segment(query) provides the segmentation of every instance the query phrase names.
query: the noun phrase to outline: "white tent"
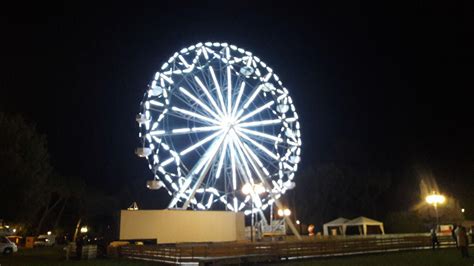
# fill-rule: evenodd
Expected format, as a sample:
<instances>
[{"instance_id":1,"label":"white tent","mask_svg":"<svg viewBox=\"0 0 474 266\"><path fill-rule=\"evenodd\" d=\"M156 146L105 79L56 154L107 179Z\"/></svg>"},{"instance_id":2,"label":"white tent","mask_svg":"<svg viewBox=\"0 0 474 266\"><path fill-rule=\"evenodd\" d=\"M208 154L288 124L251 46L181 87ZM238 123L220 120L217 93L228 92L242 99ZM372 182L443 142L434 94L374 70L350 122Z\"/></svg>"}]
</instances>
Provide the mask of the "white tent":
<instances>
[{"instance_id":1,"label":"white tent","mask_svg":"<svg viewBox=\"0 0 474 266\"><path fill-rule=\"evenodd\" d=\"M343 229L345 235L348 227L357 227L358 230L360 235L367 235L367 231L368 226L375 226L379 228L382 235L383 233L384 235L384 228L383 223L366 217L361 216L359 217L354 219L346 222L345 224L344 222Z\"/></svg>"},{"instance_id":2,"label":"white tent","mask_svg":"<svg viewBox=\"0 0 474 266\"><path fill-rule=\"evenodd\" d=\"M340 217L336 219L324 224L323 227L324 235L329 235L329 229L335 229L333 228L339 229L340 234L342 234L343 235L345 231L344 224L350 220L342 217Z\"/></svg>"}]
</instances>

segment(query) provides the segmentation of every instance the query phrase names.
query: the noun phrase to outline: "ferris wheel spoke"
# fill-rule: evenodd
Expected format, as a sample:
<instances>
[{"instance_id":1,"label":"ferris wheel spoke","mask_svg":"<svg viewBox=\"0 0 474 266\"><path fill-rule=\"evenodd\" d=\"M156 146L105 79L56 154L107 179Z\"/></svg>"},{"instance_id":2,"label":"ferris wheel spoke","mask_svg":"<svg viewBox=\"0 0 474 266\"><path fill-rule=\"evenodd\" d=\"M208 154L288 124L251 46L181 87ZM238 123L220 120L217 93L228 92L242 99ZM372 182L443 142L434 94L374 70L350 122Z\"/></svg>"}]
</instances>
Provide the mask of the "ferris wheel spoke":
<instances>
[{"instance_id":1,"label":"ferris wheel spoke","mask_svg":"<svg viewBox=\"0 0 474 266\"><path fill-rule=\"evenodd\" d=\"M255 146L257 148L261 150L267 154L269 156L276 160L279 160L279 156L275 154L262 145L252 139L245 134L241 132L237 131L238 136L239 135Z\"/></svg>"},{"instance_id":2,"label":"ferris wheel spoke","mask_svg":"<svg viewBox=\"0 0 474 266\"><path fill-rule=\"evenodd\" d=\"M196 143L190 146L179 153L181 156L185 155L190 152L194 150L199 147L215 138L223 133L224 130L221 130L217 132L213 134L212 134Z\"/></svg>"},{"instance_id":3,"label":"ferris wheel spoke","mask_svg":"<svg viewBox=\"0 0 474 266\"><path fill-rule=\"evenodd\" d=\"M196 80L193 78L188 78L187 76L183 76L183 79L186 83L189 90L196 95L196 97L200 99L204 102L206 102L206 105L210 107L210 106L203 95L202 94L202 88L198 85L196 85ZM201 71L202 73L202 70ZM203 74L204 76L204 73Z\"/></svg>"},{"instance_id":4,"label":"ferris wheel spoke","mask_svg":"<svg viewBox=\"0 0 474 266\"><path fill-rule=\"evenodd\" d=\"M288 149L289 145L281 139L281 141L277 141L266 138L254 138L256 137L250 134L247 134L248 137L252 138L257 141L263 142L266 144L271 145L271 147L275 147L276 144L276 147L284 149ZM244 132L247 133L249 132Z\"/></svg>"},{"instance_id":5,"label":"ferris wheel spoke","mask_svg":"<svg viewBox=\"0 0 474 266\"><path fill-rule=\"evenodd\" d=\"M198 123L203 125L210 126L215 125L215 123L211 123L207 121L204 121L188 115L184 115L178 112L167 112L166 115L169 120L172 117L180 119L191 122Z\"/></svg>"},{"instance_id":6,"label":"ferris wheel spoke","mask_svg":"<svg viewBox=\"0 0 474 266\"><path fill-rule=\"evenodd\" d=\"M220 122L214 119L207 117L204 116L191 111L187 110L177 107L173 106L171 109L172 111L186 115L188 115L201 120L209 122L213 124L220 124Z\"/></svg>"},{"instance_id":7,"label":"ferris wheel spoke","mask_svg":"<svg viewBox=\"0 0 474 266\"><path fill-rule=\"evenodd\" d=\"M235 149L230 148L232 149L230 149L231 169L232 183L232 187L234 191L237 190L237 179L236 166L235 157L236 157L235 153ZM232 145L231 141L230 144L231 145Z\"/></svg>"},{"instance_id":8,"label":"ferris wheel spoke","mask_svg":"<svg viewBox=\"0 0 474 266\"><path fill-rule=\"evenodd\" d=\"M232 145L232 148L236 150L235 157L236 167L240 175L237 175L238 180L239 178L240 184L242 184L249 183L250 181L249 176L250 178L249 172L248 174L244 168L243 169L243 164L244 164L238 151L237 150L237 145L234 141L231 145Z\"/></svg>"},{"instance_id":9,"label":"ferris wheel spoke","mask_svg":"<svg viewBox=\"0 0 474 266\"><path fill-rule=\"evenodd\" d=\"M261 175L261 172L257 173L260 175L260 178L268 177L270 174L270 172L268 170L262 163L258 157L247 144L243 143L244 148L247 152L249 155L250 161L254 160L260 168L262 171L264 175Z\"/></svg>"},{"instance_id":10,"label":"ferris wheel spoke","mask_svg":"<svg viewBox=\"0 0 474 266\"><path fill-rule=\"evenodd\" d=\"M254 116L259 113L268 108L274 104L274 103L273 99L272 101L268 102L262 106L243 116L237 120L237 123L244 121Z\"/></svg>"},{"instance_id":11,"label":"ferris wheel spoke","mask_svg":"<svg viewBox=\"0 0 474 266\"><path fill-rule=\"evenodd\" d=\"M222 170L222 168L224 164L224 160L226 157L228 143L229 141L227 137L224 141L224 146L222 148L219 161L218 163L218 167L217 167L215 179L218 179Z\"/></svg>"},{"instance_id":12,"label":"ferris wheel spoke","mask_svg":"<svg viewBox=\"0 0 474 266\"><path fill-rule=\"evenodd\" d=\"M246 182L250 182L250 180L253 184L253 180L250 169L247 163L247 160L241 149L240 144L238 141L238 136L234 133L233 135L234 139L233 137L234 146L236 147L237 153L240 157L243 165L244 165L245 171L242 172L245 173L246 173L249 180Z\"/></svg>"},{"instance_id":13,"label":"ferris wheel spoke","mask_svg":"<svg viewBox=\"0 0 474 266\"><path fill-rule=\"evenodd\" d=\"M221 116L223 116L224 115L220 108L219 108L217 104L212 96L209 91L199 78L196 76L195 75L195 80L204 92L207 97L211 103L212 105Z\"/></svg>"},{"instance_id":14,"label":"ferris wheel spoke","mask_svg":"<svg viewBox=\"0 0 474 266\"><path fill-rule=\"evenodd\" d=\"M176 93L172 96L174 97L172 106L170 108L176 107L196 113L199 115L213 119L218 121L220 116L212 114L212 109L208 106L201 100L193 94L194 90L190 91L185 89L184 87L181 87L178 89L180 93ZM209 110L204 107L205 105ZM200 94L195 94L198 95ZM180 100L178 101L175 100Z\"/></svg>"},{"instance_id":15,"label":"ferris wheel spoke","mask_svg":"<svg viewBox=\"0 0 474 266\"><path fill-rule=\"evenodd\" d=\"M247 183L254 184L255 182L253 178L252 177L251 172L247 163L247 161L246 157L241 149L239 141L237 140L238 141L234 141L234 146L237 151L238 157L237 155L238 165L239 169L244 179L242 183ZM251 196L256 206L256 207L260 207L262 204L260 196L256 193L252 191L251 192L250 196ZM242 165L247 169L243 169Z\"/></svg>"},{"instance_id":16,"label":"ferris wheel spoke","mask_svg":"<svg viewBox=\"0 0 474 266\"><path fill-rule=\"evenodd\" d=\"M150 132L150 135L155 136L168 136L181 135L191 133L197 133L210 132L222 129L222 127L220 126L207 126L203 127L199 127L183 128L172 129L171 131L159 130L155 130Z\"/></svg>"},{"instance_id":17,"label":"ferris wheel spoke","mask_svg":"<svg viewBox=\"0 0 474 266\"><path fill-rule=\"evenodd\" d=\"M259 162L258 157L256 161L250 154L251 151L245 143L242 143L239 139L238 142L243 152L250 163L250 164L254 170L254 171L257 175L259 179L263 182L265 177L266 176L262 175L262 170L268 177L268 170L265 169L265 171L263 170L264 168L260 161Z\"/></svg>"},{"instance_id":18,"label":"ferris wheel spoke","mask_svg":"<svg viewBox=\"0 0 474 266\"><path fill-rule=\"evenodd\" d=\"M260 158L265 164L266 165L270 166L274 168L278 168L277 161L270 157L265 154L267 153L261 152L255 152L254 155L258 157L256 158ZM262 165L260 162L259 160L259 165L263 167L263 163ZM245 144L243 140L242 142L244 144Z\"/></svg>"},{"instance_id":19,"label":"ferris wheel spoke","mask_svg":"<svg viewBox=\"0 0 474 266\"><path fill-rule=\"evenodd\" d=\"M283 122L281 119L274 119L272 120L265 120L248 122L244 122L239 124L238 126L241 127L252 127L259 126L274 125L279 124Z\"/></svg>"},{"instance_id":20,"label":"ferris wheel spoke","mask_svg":"<svg viewBox=\"0 0 474 266\"><path fill-rule=\"evenodd\" d=\"M227 99L228 97L227 104L227 113L230 114L231 114L232 106L232 84L231 73L231 69L230 65L227 65L226 69L227 71ZM225 50L228 51L228 48Z\"/></svg>"},{"instance_id":21,"label":"ferris wheel spoke","mask_svg":"<svg viewBox=\"0 0 474 266\"><path fill-rule=\"evenodd\" d=\"M257 86L257 88L256 88L248 99L243 106L242 110L243 109L247 109L249 105L253 102L256 97L261 90L262 88L262 86Z\"/></svg>"},{"instance_id":22,"label":"ferris wheel spoke","mask_svg":"<svg viewBox=\"0 0 474 266\"><path fill-rule=\"evenodd\" d=\"M246 83L243 79L242 81L239 90L237 98L234 104L232 113L232 117L235 117L239 105L243 94Z\"/></svg>"},{"instance_id":23,"label":"ferris wheel spoke","mask_svg":"<svg viewBox=\"0 0 474 266\"><path fill-rule=\"evenodd\" d=\"M222 109L225 115L227 113L225 107L225 105L222 93L221 88L218 81L217 80L214 70L211 65L210 67L209 65L209 71L211 75L211 77L213 81L218 95L219 101L221 105Z\"/></svg>"},{"instance_id":24,"label":"ferris wheel spoke","mask_svg":"<svg viewBox=\"0 0 474 266\"><path fill-rule=\"evenodd\" d=\"M173 157L171 157L161 162L159 166L162 167L164 167L168 165L174 161L175 161L175 158Z\"/></svg>"},{"instance_id":25,"label":"ferris wheel spoke","mask_svg":"<svg viewBox=\"0 0 474 266\"><path fill-rule=\"evenodd\" d=\"M275 163L277 162L271 158L268 157L270 156L264 156L263 154L260 156L262 160L263 160L270 166L275 167L273 168L278 168ZM254 153L252 151L252 153L257 159L258 164L264 171L266 175L269 175L269 173L262 163L258 158L258 156ZM246 148L247 147L248 147L246 143L240 139L238 139L238 143L239 143L242 150L245 154L244 144ZM250 158L248 154L245 155L247 156L246 158L250 161L251 158ZM261 154L260 152L259 154Z\"/></svg>"},{"instance_id":26,"label":"ferris wheel spoke","mask_svg":"<svg viewBox=\"0 0 474 266\"><path fill-rule=\"evenodd\" d=\"M283 142L283 139L279 137L276 137L273 135L268 134L253 130L250 129L237 127L236 130L253 135L259 137L269 140L271 140L274 142L279 142L277 143Z\"/></svg>"},{"instance_id":27,"label":"ferris wheel spoke","mask_svg":"<svg viewBox=\"0 0 474 266\"><path fill-rule=\"evenodd\" d=\"M185 95L189 98L191 99L205 110L215 118L220 121L220 117L205 104L200 100L197 98L184 88L180 86L179 90Z\"/></svg>"}]
</instances>

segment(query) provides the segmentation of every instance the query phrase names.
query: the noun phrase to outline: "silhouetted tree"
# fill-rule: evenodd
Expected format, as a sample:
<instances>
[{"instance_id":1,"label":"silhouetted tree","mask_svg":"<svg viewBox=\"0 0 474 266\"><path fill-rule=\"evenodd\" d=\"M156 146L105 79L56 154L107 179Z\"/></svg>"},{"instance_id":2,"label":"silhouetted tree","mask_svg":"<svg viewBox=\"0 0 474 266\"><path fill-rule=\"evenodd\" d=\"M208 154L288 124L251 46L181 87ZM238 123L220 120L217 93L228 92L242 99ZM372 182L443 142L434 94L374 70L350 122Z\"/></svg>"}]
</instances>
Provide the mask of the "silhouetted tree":
<instances>
[{"instance_id":1,"label":"silhouetted tree","mask_svg":"<svg viewBox=\"0 0 474 266\"><path fill-rule=\"evenodd\" d=\"M37 132L34 126L28 123L20 115L8 115L4 113L0 113L0 178L2 183L0 187L0 206L0 212L4 219L16 222L23 222L30 226L34 223L36 216L47 200L47 193L44 194L47 180L53 170L50 163L46 140L45 136Z\"/></svg>"}]
</instances>

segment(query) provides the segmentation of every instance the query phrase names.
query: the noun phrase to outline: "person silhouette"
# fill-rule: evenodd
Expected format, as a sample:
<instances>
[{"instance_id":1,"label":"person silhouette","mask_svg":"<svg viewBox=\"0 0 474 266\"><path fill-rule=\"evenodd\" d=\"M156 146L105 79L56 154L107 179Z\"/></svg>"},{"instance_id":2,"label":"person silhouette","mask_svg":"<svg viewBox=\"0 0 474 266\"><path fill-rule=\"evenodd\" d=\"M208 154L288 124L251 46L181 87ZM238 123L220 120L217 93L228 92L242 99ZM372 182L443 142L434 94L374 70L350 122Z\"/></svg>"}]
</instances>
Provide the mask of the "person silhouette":
<instances>
[{"instance_id":1,"label":"person silhouette","mask_svg":"<svg viewBox=\"0 0 474 266\"><path fill-rule=\"evenodd\" d=\"M436 229L434 228L432 229L431 230L431 235L432 245L432 249L435 250L435 248L437 245L439 250L440 245L439 241L437 237Z\"/></svg>"}]
</instances>

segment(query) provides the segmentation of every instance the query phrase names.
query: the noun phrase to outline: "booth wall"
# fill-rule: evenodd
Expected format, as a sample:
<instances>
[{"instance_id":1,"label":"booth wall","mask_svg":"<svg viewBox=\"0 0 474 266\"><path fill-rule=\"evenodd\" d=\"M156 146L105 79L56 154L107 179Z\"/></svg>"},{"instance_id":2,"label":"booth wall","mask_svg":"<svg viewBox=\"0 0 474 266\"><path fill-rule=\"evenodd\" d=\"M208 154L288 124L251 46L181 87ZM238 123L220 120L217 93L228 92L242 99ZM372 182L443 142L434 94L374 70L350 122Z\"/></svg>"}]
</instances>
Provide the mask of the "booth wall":
<instances>
[{"instance_id":1,"label":"booth wall","mask_svg":"<svg viewBox=\"0 0 474 266\"><path fill-rule=\"evenodd\" d=\"M158 243L197 242L214 242L237 241L245 239L245 229L244 214L224 211L203 211L181 210L136 210L132 211L126 210L121 210L120 221L120 240L127 240L150 239L157 239Z\"/></svg>"}]
</instances>

